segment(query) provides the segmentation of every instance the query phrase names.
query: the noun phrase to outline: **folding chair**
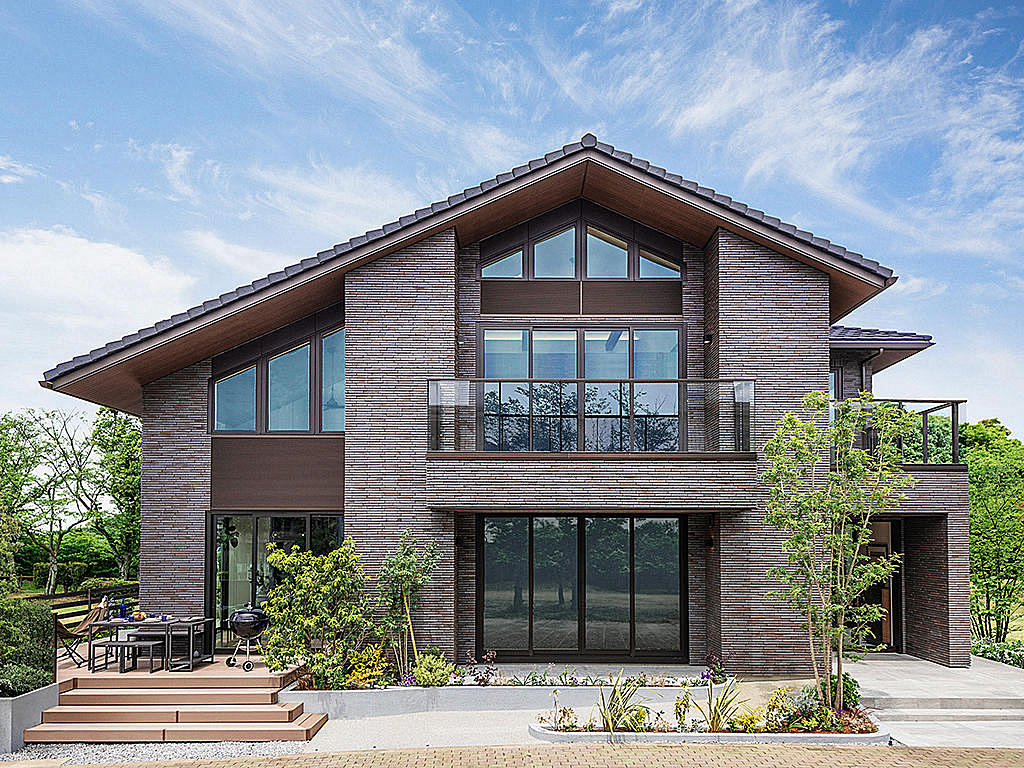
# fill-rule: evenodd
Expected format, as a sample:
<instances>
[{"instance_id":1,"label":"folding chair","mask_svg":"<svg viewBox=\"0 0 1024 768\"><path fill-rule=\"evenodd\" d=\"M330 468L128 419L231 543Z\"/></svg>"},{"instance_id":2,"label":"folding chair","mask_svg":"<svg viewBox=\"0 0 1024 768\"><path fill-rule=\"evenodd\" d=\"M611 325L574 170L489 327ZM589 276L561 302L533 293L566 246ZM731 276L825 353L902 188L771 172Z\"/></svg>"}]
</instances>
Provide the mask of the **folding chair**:
<instances>
[{"instance_id":1,"label":"folding chair","mask_svg":"<svg viewBox=\"0 0 1024 768\"><path fill-rule=\"evenodd\" d=\"M57 656L58 660L65 657L70 658L80 668L86 661L77 650L78 646L87 639L90 625L97 621L105 619L107 610L106 597L91 609L74 629L69 629L55 614L55 637L63 648L62 652Z\"/></svg>"}]
</instances>

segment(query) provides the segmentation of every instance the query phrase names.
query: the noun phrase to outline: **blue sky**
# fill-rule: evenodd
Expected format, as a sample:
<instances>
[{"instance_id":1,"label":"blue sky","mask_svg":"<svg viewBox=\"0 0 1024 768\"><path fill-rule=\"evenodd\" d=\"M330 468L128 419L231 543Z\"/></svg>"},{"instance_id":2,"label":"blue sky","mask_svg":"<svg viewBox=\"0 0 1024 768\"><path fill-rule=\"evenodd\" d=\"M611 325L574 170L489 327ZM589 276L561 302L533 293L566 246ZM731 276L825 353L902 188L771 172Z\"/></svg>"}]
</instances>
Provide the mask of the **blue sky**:
<instances>
[{"instance_id":1,"label":"blue sky","mask_svg":"<svg viewBox=\"0 0 1024 768\"><path fill-rule=\"evenodd\" d=\"M970 420L994 416L1024 433L1024 266L1020 257L1024 233L1024 8L948 2L650 2L345 3L308 0L36 0L0 4L0 349L6 364L0 383L0 408L77 405L36 386L43 369L330 246L593 131L601 139L880 261L901 275L900 283L843 322L932 333L938 345L878 376L876 391L904 396L967 397Z\"/></svg>"}]
</instances>

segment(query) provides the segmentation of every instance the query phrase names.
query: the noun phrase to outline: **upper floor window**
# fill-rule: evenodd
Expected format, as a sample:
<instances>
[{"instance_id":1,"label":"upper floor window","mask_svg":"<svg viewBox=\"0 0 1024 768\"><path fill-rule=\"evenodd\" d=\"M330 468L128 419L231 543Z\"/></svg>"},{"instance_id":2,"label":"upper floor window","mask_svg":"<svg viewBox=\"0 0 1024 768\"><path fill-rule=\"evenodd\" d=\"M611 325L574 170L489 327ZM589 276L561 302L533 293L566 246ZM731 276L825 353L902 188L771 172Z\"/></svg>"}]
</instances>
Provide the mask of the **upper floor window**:
<instances>
[{"instance_id":1,"label":"upper floor window","mask_svg":"<svg viewBox=\"0 0 1024 768\"><path fill-rule=\"evenodd\" d=\"M344 327L328 332L315 333L310 337L293 343L285 349L261 356L233 372L215 379L212 384L211 427L214 432L251 433L293 433L344 432L344 362L345 340Z\"/></svg>"},{"instance_id":2,"label":"upper floor window","mask_svg":"<svg viewBox=\"0 0 1024 768\"><path fill-rule=\"evenodd\" d=\"M578 201L542 215L481 242L480 278L484 280L679 280L682 276L682 246L679 241L631 220L585 201Z\"/></svg>"},{"instance_id":3,"label":"upper floor window","mask_svg":"<svg viewBox=\"0 0 1024 768\"><path fill-rule=\"evenodd\" d=\"M214 382L214 429L226 431L254 431L256 427L256 366L252 365L246 368Z\"/></svg>"}]
</instances>

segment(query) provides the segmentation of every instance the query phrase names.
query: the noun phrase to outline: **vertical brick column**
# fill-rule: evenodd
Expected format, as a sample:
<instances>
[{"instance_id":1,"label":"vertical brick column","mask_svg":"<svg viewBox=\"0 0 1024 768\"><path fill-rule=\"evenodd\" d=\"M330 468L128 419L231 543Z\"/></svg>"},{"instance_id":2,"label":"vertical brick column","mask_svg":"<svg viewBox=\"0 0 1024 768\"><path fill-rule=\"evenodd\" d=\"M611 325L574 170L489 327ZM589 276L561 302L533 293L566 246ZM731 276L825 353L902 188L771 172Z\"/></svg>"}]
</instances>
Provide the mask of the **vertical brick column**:
<instances>
[{"instance_id":1,"label":"vertical brick column","mask_svg":"<svg viewBox=\"0 0 1024 768\"><path fill-rule=\"evenodd\" d=\"M908 654L953 667L970 666L970 630L968 516L966 508L943 515L903 517L904 646Z\"/></svg>"},{"instance_id":2,"label":"vertical brick column","mask_svg":"<svg viewBox=\"0 0 1024 768\"><path fill-rule=\"evenodd\" d=\"M810 391L827 391L829 363L829 283L827 274L719 228L706 249L705 283L707 287L705 325L715 336L705 355L707 377L756 376L755 443L759 452L785 412L799 410L802 397ZM718 613L720 637L708 643L713 648L719 645L729 670L739 672L790 672L808 667L806 641L799 616L785 604L765 597L780 585L769 580L765 571L785 560L780 545L786 536L763 522L766 491L759 489L746 512L720 514L709 578L716 569L720 583L709 591L709 599L718 598L720 606L708 608ZM767 468L762 455L757 466L761 473ZM716 632L712 619L708 631Z\"/></svg>"},{"instance_id":3,"label":"vertical brick column","mask_svg":"<svg viewBox=\"0 0 1024 768\"><path fill-rule=\"evenodd\" d=\"M179 615L198 615L204 612L206 517L210 504L211 439L207 431L208 421L207 406L210 363L207 359L143 387L141 482L140 601L143 610L173 612Z\"/></svg>"},{"instance_id":4,"label":"vertical brick column","mask_svg":"<svg viewBox=\"0 0 1024 768\"><path fill-rule=\"evenodd\" d=\"M354 539L370 578L374 577L383 559L394 551L404 530L409 530L421 543L436 542L442 556L424 595L414 622L419 646L437 646L451 658L455 650L455 609L454 522L451 514L431 511L426 493L425 453L428 444L427 381L431 378L451 378L455 371L455 236L451 229L349 272L345 278L346 362L345 532Z\"/></svg>"}]
</instances>

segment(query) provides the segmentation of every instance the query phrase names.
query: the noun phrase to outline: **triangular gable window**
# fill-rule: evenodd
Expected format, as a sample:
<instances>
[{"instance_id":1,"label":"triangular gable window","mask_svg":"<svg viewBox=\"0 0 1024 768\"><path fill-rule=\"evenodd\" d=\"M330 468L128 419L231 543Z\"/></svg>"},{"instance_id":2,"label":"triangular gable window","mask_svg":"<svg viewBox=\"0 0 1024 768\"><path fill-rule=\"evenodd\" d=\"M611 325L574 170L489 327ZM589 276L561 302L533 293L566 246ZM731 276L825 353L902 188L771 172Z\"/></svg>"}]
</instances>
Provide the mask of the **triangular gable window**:
<instances>
[{"instance_id":1,"label":"triangular gable window","mask_svg":"<svg viewBox=\"0 0 1024 768\"><path fill-rule=\"evenodd\" d=\"M499 258L482 267L481 272L481 277L488 278L523 278L523 250L518 250Z\"/></svg>"},{"instance_id":2,"label":"triangular gable window","mask_svg":"<svg viewBox=\"0 0 1024 768\"><path fill-rule=\"evenodd\" d=\"M645 250L641 249L639 253L640 259L640 273L639 275L641 279L653 278L678 278L680 275L680 269L679 265L664 257L655 254Z\"/></svg>"}]
</instances>

